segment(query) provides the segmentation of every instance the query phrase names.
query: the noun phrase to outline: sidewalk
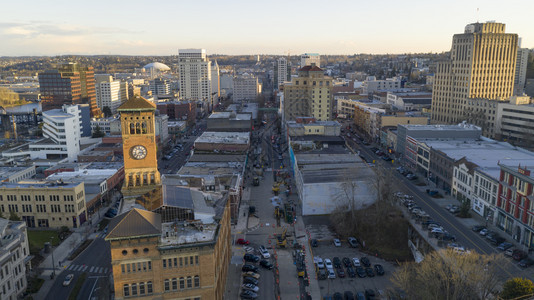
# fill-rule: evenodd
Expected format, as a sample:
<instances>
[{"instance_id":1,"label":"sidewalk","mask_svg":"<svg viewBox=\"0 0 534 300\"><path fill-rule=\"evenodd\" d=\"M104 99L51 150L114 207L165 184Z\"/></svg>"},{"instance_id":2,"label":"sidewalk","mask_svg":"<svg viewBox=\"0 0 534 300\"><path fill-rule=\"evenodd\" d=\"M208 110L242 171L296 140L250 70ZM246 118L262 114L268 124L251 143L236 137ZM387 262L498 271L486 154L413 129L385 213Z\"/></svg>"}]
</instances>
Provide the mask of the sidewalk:
<instances>
[{"instance_id":1,"label":"sidewalk","mask_svg":"<svg viewBox=\"0 0 534 300\"><path fill-rule=\"evenodd\" d=\"M89 225L89 221L85 222L81 227L73 229L73 231L69 237L56 247L51 250L51 251L38 266L34 266L33 268L43 270L38 277L45 280L38 293L31 296L36 300L41 300L46 298L59 274L65 269L69 267L72 262L68 258L86 239L94 240L100 233L96 231L100 222L104 217L105 212L109 206L100 208L100 213L96 213L92 215L92 225ZM115 195L111 203L115 202L119 196ZM55 271L56 278L51 279L51 274ZM51 263L53 259L54 265Z\"/></svg>"}]
</instances>

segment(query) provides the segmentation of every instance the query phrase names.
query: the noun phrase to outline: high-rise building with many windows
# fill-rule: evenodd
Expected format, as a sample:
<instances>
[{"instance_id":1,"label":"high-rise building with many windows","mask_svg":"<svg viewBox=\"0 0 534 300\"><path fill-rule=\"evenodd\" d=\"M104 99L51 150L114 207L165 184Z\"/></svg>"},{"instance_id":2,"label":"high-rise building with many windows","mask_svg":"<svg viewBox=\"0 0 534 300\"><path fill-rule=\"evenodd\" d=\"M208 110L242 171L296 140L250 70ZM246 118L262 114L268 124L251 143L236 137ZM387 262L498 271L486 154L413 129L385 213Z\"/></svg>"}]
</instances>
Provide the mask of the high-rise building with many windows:
<instances>
[{"instance_id":1,"label":"high-rise building with many windows","mask_svg":"<svg viewBox=\"0 0 534 300\"><path fill-rule=\"evenodd\" d=\"M210 101L211 97L211 64L207 57L206 50L204 49L180 49L178 58L179 60L180 86L180 98L184 100L197 100Z\"/></svg>"},{"instance_id":2,"label":"high-rise building with many windows","mask_svg":"<svg viewBox=\"0 0 534 300\"><path fill-rule=\"evenodd\" d=\"M454 34L450 54L450 58L437 64L432 97L432 122L451 124L461 122L464 118L465 107L468 98L482 98L502 100L506 100L513 94L518 42L518 34L505 33L505 24L492 22L476 23L467 25L463 34Z\"/></svg>"},{"instance_id":3,"label":"high-rise building with many windows","mask_svg":"<svg viewBox=\"0 0 534 300\"><path fill-rule=\"evenodd\" d=\"M39 80L42 103L42 110L45 111L53 109L61 109L64 104L89 104L91 113L91 117L97 117L101 115L101 111L98 107L96 101L96 96L95 79L93 67L83 67L75 63L62 64L55 70L49 70L39 73Z\"/></svg>"}]
</instances>

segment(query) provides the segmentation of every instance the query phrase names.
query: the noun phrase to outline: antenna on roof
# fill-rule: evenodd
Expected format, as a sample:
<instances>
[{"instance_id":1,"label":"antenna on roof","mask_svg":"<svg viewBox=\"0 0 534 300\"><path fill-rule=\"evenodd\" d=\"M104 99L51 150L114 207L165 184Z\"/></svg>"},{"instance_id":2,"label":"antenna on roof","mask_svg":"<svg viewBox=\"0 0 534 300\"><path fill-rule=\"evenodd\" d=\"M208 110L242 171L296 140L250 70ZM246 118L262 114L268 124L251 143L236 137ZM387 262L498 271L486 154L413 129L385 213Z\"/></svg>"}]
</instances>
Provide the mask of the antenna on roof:
<instances>
[{"instance_id":1,"label":"antenna on roof","mask_svg":"<svg viewBox=\"0 0 534 300\"><path fill-rule=\"evenodd\" d=\"M476 15L477 23L479 23L479 9L477 6Z\"/></svg>"}]
</instances>

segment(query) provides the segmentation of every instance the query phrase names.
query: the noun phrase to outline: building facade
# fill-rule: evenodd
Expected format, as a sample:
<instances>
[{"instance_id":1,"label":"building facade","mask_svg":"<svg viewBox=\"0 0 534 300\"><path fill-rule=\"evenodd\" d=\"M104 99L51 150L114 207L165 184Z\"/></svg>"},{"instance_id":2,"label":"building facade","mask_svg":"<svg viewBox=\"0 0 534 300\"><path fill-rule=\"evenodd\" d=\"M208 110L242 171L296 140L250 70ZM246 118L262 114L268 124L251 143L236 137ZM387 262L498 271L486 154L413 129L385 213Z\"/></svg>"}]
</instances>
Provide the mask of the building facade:
<instances>
[{"instance_id":1,"label":"building facade","mask_svg":"<svg viewBox=\"0 0 534 300\"><path fill-rule=\"evenodd\" d=\"M298 77L291 78L291 82L284 85L284 109L283 113L286 121L294 121L298 117L312 117L319 121L327 121L332 120L333 109L332 86L332 78L324 75L323 70L315 66L307 66L298 70Z\"/></svg>"},{"instance_id":2,"label":"building facade","mask_svg":"<svg viewBox=\"0 0 534 300\"><path fill-rule=\"evenodd\" d=\"M300 60L300 67L302 68L306 66L310 66L314 65L318 67L320 67L320 55L317 53L305 53L301 55Z\"/></svg>"},{"instance_id":3,"label":"building facade","mask_svg":"<svg viewBox=\"0 0 534 300\"><path fill-rule=\"evenodd\" d=\"M80 66L76 63L67 63L59 66L57 70L49 70L39 73L39 80L42 103L42 110L45 111L52 109L59 109L65 104L90 104L91 117L96 117L100 116L101 112L96 103L96 93L94 72L93 67L84 67Z\"/></svg>"},{"instance_id":4,"label":"building facade","mask_svg":"<svg viewBox=\"0 0 534 300\"><path fill-rule=\"evenodd\" d=\"M169 95L171 92L171 86L169 82L165 79L161 78L156 78L154 79L149 81L149 85L150 91L151 91L153 96L160 96Z\"/></svg>"},{"instance_id":5,"label":"building facade","mask_svg":"<svg viewBox=\"0 0 534 300\"><path fill-rule=\"evenodd\" d=\"M523 95L525 88L526 80L527 64L528 66L529 48L518 48L517 51L516 67L514 79L514 95Z\"/></svg>"},{"instance_id":6,"label":"building facade","mask_svg":"<svg viewBox=\"0 0 534 300\"><path fill-rule=\"evenodd\" d=\"M168 116L170 120L179 120L186 121L190 125L194 124L196 119L196 103L192 101L180 101L176 102L157 102L157 108L161 114L164 114Z\"/></svg>"},{"instance_id":7,"label":"building facade","mask_svg":"<svg viewBox=\"0 0 534 300\"><path fill-rule=\"evenodd\" d=\"M26 224L30 228L38 227L47 228L58 228L65 226L72 228L76 228L85 222L87 217L85 200L84 183L42 182L33 182L5 183L0 183L0 209L5 217L13 213L19 216Z\"/></svg>"},{"instance_id":8,"label":"building facade","mask_svg":"<svg viewBox=\"0 0 534 300\"><path fill-rule=\"evenodd\" d=\"M462 121L466 104L467 98L480 98L500 100L508 99L513 93L517 54L518 36L514 34L505 33L505 24L490 22L485 23L476 23L467 25L463 34L454 34L449 60L437 63L432 98L432 122L437 123L455 124Z\"/></svg>"},{"instance_id":9,"label":"building facade","mask_svg":"<svg viewBox=\"0 0 534 300\"><path fill-rule=\"evenodd\" d=\"M123 101L125 101L122 97L121 82L118 80L113 80L113 77L109 75L96 75L96 92L97 106L103 111L104 107L108 107L111 111L112 115L117 113L117 109Z\"/></svg>"},{"instance_id":10,"label":"building facade","mask_svg":"<svg viewBox=\"0 0 534 300\"><path fill-rule=\"evenodd\" d=\"M0 245L0 299L13 300L19 299L27 287L27 272L31 266L28 259L30 253L26 227L24 222L18 222L10 221L6 219L0 218L0 238L2 242Z\"/></svg>"},{"instance_id":11,"label":"building facade","mask_svg":"<svg viewBox=\"0 0 534 300\"><path fill-rule=\"evenodd\" d=\"M211 102L212 97L211 96L212 91L211 84L211 62L207 59L206 49L180 49L178 58L179 62L180 88L180 99L187 100L199 100Z\"/></svg>"},{"instance_id":12,"label":"building facade","mask_svg":"<svg viewBox=\"0 0 534 300\"><path fill-rule=\"evenodd\" d=\"M282 85L287 81L291 81L291 68L286 58L282 57L278 59L277 60L275 65L274 76L274 82L275 88L276 90L280 90Z\"/></svg>"},{"instance_id":13,"label":"building facade","mask_svg":"<svg viewBox=\"0 0 534 300\"><path fill-rule=\"evenodd\" d=\"M232 98L234 102L249 101L254 101L261 92L261 86L258 81L257 77L250 75L248 76L239 76L234 78L233 83L233 94Z\"/></svg>"}]
</instances>

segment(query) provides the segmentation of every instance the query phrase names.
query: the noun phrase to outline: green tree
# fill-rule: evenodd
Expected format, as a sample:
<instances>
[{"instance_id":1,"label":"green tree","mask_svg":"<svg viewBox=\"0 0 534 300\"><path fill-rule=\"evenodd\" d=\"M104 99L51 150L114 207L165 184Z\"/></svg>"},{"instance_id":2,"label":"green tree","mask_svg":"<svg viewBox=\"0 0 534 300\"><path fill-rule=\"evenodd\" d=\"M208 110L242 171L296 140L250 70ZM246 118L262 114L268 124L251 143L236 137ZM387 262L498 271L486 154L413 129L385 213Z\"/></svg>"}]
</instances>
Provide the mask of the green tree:
<instances>
[{"instance_id":1,"label":"green tree","mask_svg":"<svg viewBox=\"0 0 534 300\"><path fill-rule=\"evenodd\" d=\"M10 211L10 213L9 220L14 221L20 221L21 219L14 211Z\"/></svg>"},{"instance_id":2,"label":"green tree","mask_svg":"<svg viewBox=\"0 0 534 300\"><path fill-rule=\"evenodd\" d=\"M109 117L113 115L111 110L109 106L104 106L102 110L103 113L105 117Z\"/></svg>"},{"instance_id":3,"label":"green tree","mask_svg":"<svg viewBox=\"0 0 534 300\"><path fill-rule=\"evenodd\" d=\"M95 129L92 134L92 137L95 138L100 138L105 136L105 134L101 129L99 125L98 124L95 128Z\"/></svg>"},{"instance_id":4,"label":"green tree","mask_svg":"<svg viewBox=\"0 0 534 300\"><path fill-rule=\"evenodd\" d=\"M500 296L505 299L517 299L521 297L534 294L534 284L531 280L524 278L516 278L518 277L507 280L504 284L502 292Z\"/></svg>"}]
</instances>

